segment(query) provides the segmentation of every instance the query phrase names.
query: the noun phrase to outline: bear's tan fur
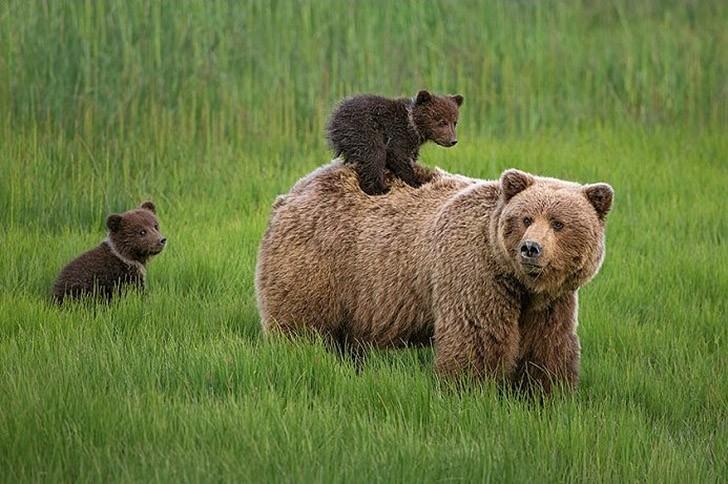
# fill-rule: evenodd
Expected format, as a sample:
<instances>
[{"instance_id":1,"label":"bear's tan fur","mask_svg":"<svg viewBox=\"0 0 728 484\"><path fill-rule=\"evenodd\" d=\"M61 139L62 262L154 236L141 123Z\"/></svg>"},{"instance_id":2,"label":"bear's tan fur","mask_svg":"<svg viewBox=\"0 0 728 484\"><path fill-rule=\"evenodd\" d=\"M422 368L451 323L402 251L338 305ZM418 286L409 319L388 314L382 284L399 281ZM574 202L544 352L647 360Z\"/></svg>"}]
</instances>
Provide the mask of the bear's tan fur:
<instances>
[{"instance_id":1,"label":"bear's tan fur","mask_svg":"<svg viewBox=\"0 0 728 484\"><path fill-rule=\"evenodd\" d=\"M416 190L395 179L389 194L372 198L361 191L354 170L336 161L300 180L289 193L276 199L268 228L261 243L256 276L256 291L264 330L298 335L313 330L329 338L386 347L434 341L437 369L443 375L506 378L518 388L531 388L532 382L549 392L554 381L574 387L578 379L580 347L577 335L577 290L597 273L604 255L604 222L612 200L612 188L605 184L585 185L532 176L516 170L505 171L499 181L483 181L440 172L428 183ZM540 244L541 252L536 262L520 253L525 240Z\"/></svg>"}]
</instances>

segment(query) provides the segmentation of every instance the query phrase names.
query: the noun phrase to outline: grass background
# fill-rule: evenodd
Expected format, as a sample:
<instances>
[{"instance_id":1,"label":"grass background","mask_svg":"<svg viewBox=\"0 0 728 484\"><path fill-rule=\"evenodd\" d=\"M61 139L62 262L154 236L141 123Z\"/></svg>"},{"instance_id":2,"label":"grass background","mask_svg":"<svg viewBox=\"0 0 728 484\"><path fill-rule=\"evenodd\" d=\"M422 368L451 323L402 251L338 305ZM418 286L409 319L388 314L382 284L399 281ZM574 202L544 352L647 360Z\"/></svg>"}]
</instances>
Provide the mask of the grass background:
<instances>
[{"instance_id":1,"label":"grass background","mask_svg":"<svg viewBox=\"0 0 728 484\"><path fill-rule=\"evenodd\" d=\"M374 1L5 1L0 3L0 481L195 481L444 482L575 481L724 482L728 473L727 236L725 191L728 177L728 5L720 1ZM431 349L375 352L360 375L315 344L271 341L261 338L253 291L254 258L273 198L329 157L322 133L327 112L339 97L365 91L399 96L423 88L464 94L458 147L448 150L428 145L422 152L422 162L472 176L494 178L508 166L583 182L607 181L616 188L616 203L608 225L608 254L601 274L581 292L582 384L574 395L559 395L542 406L498 396L488 385L455 393L433 375ZM105 214L129 208L148 198L155 200L170 247L150 264L146 296L131 295L108 306L72 305L61 310L47 304L50 285L65 262L103 239Z\"/></svg>"}]
</instances>

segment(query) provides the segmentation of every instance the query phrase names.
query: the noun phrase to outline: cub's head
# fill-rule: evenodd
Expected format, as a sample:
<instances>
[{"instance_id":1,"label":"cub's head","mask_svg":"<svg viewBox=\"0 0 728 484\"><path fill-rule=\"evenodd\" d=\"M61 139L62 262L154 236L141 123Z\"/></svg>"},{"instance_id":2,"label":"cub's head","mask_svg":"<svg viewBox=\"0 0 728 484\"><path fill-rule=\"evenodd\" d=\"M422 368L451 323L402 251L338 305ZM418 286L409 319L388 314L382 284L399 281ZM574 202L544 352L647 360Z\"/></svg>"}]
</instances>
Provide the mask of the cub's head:
<instances>
[{"instance_id":1,"label":"cub's head","mask_svg":"<svg viewBox=\"0 0 728 484\"><path fill-rule=\"evenodd\" d=\"M606 217L612 205L613 189L606 183L583 185L553 179L536 177L517 170L507 170L502 175L500 181L501 194L499 215L494 222L495 235L500 255L506 258L516 276L526 287L535 292L557 293L563 290L574 290L587 282L599 271L604 255L604 233Z\"/></svg>"},{"instance_id":2,"label":"cub's head","mask_svg":"<svg viewBox=\"0 0 728 484\"><path fill-rule=\"evenodd\" d=\"M425 90L421 90L416 96L412 110L412 119L421 136L438 144L445 147L454 146L457 142L456 127L458 122L459 108L463 102L463 95L444 96L432 94Z\"/></svg>"},{"instance_id":3,"label":"cub's head","mask_svg":"<svg viewBox=\"0 0 728 484\"><path fill-rule=\"evenodd\" d=\"M167 240L161 233L159 229L159 222L157 218L155 205L148 200L138 208L119 214L112 214L108 216L106 223L109 230L109 238L118 252L125 257L144 263L149 258L160 253L164 248Z\"/></svg>"}]
</instances>

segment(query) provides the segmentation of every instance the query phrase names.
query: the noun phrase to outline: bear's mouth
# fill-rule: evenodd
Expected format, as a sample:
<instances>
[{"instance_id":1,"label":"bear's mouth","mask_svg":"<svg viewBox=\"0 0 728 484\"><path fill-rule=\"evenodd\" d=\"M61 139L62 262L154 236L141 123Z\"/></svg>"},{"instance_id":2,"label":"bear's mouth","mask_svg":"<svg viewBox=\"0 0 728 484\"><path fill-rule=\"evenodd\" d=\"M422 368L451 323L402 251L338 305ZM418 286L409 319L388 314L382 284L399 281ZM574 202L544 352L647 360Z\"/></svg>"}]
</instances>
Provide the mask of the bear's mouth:
<instances>
[{"instance_id":1,"label":"bear's mouth","mask_svg":"<svg viewBox=\"0 0 728 484\"><path fill-rule=\"evenodd\" d=\"M160 246L158 247L150 248L145 251L144 255L149 256L154 256L159 254L163 251L164 247L165 246Z\"/></svg>"},{"instance_id":2,"label":"bear's mouth","mask_svg":"<svg viewBox=\"0 0 728 484\"><path fill-rule=\"evenodd\" d=\"M528 262L522 261L521 264L524 273L529 276L536 278L540 276L545 270L545 266Z\"/></svg>"}]
</instances>

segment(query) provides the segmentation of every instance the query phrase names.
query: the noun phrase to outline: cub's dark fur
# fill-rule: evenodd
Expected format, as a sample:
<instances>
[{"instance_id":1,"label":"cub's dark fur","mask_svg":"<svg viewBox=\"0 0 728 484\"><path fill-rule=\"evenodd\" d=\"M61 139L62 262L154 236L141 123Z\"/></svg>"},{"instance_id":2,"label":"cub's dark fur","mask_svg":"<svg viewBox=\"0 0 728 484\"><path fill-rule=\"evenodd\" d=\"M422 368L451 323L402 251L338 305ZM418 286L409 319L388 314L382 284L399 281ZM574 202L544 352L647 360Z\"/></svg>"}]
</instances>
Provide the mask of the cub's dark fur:
<instances>
[{"instance_id":1,"label":"cub's dark fur","mask_svg":"<svg viewBox=\"0 0 728 484\"><path fill-rule=\"evenodd\" d=\"M457 144L456 129L459 112L463 99L462 95L446 96L438 95L422 90L413 98L390 99L374 95L359 95L344 100L334 109L327 126L327 138L330 146L336 156L343 156L345 162L353 165L358 174L361 189L369 195L381 194L387 191L384 175L385 167L411 187L417 187L431 179L431 172L422 169L414 170L421 145L430 140L442 146L449 147Z\"/></svg>"},{"instance_id":2,"label":"cub's dark fur","mask_svg":"<svg viewBox=\"0 0 728 484\"><path fill-rule=\"evenodd\" d=\"M76 298L90 294L110 301L116 291L128 286L132 286L144 289L145 264L153 256L162 252L167 240L160 232L154 204L148 201L143 203L140 208L130 210L121 214L112 214L107 218L108 238L95 248L84 253L64 267L54 284L53 291L53 301L59 304L67 298Z\"/></svg>"}]
</instances>

